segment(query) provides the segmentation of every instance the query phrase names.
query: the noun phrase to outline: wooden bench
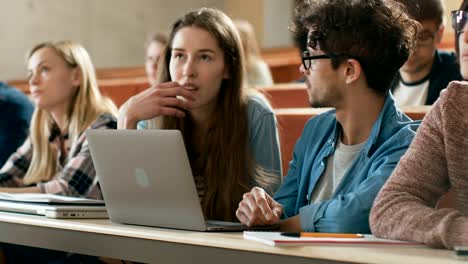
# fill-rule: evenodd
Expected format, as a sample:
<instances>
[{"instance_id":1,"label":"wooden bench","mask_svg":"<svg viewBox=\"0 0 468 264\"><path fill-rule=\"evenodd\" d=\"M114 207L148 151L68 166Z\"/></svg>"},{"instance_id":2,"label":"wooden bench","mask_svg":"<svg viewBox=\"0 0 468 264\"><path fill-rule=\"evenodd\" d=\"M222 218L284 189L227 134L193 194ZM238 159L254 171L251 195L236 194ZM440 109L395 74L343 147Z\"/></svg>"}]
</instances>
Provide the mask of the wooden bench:
<instances>
[{"instance_id":1,"label":"wooden bench","mask_svg":"<svg viewBox=\"0 0 468 264\"><path fill-rule=\"evenodd\" d=\"M115 79L103 80L99 81L99 87L103 95L107 96L113 100L117 107L119 107L124 103L131 97L150 87L146 77L139 77L141 78L125 79L125 82L120 79Z\"/></svg>"},{"instance_id":2,"label":"wooden bench","mask_svg":"<svg viewBox=\"0 0 468 264\"><path fill-rule=\"evenodd\" d=\"M146 89L150 86L146 78L147 77L140 77L138 78L109 79L98 80L98 84L100 89L103 95L110 97L118 108L127 100L131 97ZM9 84L15 86L29 96L29 91L28 84L21 83L9 82Z\"/></svg>"},{"instance_id":3,"label":"wooden bench","mask_svg":"<svg viewBox=\"0 0 468 264\"><path fill-rule=\"evenodd\" d=\"M280 83L293 82L301 78L302 74L300 73L299 68L301 64L301 58L300 51L295 47L284 47L282 48L270 48L262 50L262 57L268 65L272 74L275 83Z\"/></svg>"},{"instance_id":4,"label":"wooden bench","mask_svg":"<svg viewBox=\"0 0 468 264\"><path fill-rule=\"evenodd\" d=\"M287 83L283 84L277 84L273 86L260 86L256 88L264 94L269 101L273 108L306 108L310 107L306 86L304 83Z\"/></svg>"}]
</instances>

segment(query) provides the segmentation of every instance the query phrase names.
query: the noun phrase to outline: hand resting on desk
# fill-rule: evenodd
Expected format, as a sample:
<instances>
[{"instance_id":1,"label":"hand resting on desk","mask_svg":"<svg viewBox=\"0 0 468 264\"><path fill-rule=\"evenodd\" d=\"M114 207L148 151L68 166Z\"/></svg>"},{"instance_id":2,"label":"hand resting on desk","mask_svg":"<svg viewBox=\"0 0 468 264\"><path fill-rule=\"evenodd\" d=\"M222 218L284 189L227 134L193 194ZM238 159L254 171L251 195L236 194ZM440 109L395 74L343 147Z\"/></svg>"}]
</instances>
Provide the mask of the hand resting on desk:
<instances>
[{"instance_id":1,"label":"hand resting on desk","mask_svg":"<svg viewBox=\"0 0 468 264\"><path fill-rule=\"evenodd\" d=\"M240 222L247 226L251 226L272 225L278 224L283 213L283 206L277 202L267 193L263 189L258 187L254 187L250 192L244 194L243 199L239 204L239 207L236 212L236 215Z\"/></svg>"}]
</instances>

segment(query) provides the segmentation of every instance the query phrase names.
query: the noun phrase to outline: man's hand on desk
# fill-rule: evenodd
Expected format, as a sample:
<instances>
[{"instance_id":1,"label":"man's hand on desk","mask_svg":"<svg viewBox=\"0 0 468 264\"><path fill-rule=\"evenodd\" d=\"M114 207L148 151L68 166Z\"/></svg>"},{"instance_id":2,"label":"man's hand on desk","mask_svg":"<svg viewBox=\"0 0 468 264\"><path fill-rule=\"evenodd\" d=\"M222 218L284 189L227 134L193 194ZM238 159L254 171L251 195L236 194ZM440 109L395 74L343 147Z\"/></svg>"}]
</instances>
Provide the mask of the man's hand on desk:
<instances>
[{"instance_id":1,"label":"man's hand on desk","mask_svg":"<svg viewBox=\"0 0 468 264\"><path fill-rule=\"evenodd\" d=\"M243 200L239 203L239 207L236 212L236 215L240 222L248 226L253 226L272 225L276 224L280 222L280 218L283 213L283 206L278 203L261 188L255 187L249 192L243 195Z\"/></svg>"}]
</instances>

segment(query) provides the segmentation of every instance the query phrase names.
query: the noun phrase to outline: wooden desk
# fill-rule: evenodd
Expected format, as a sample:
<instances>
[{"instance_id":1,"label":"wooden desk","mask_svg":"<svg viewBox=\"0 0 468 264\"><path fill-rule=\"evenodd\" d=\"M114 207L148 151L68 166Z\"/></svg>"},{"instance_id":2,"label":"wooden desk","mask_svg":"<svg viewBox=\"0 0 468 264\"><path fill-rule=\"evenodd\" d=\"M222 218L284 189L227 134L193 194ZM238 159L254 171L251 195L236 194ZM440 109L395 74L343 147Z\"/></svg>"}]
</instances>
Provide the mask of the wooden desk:
<instances>
[{"instance_id":1,"label":"wooden desk","mask_svg":"<svg viewBox=\"0 0 468 264\"><path fill-rule=\"evenodd\" d=\"M452 257L453 251L432 249L424 246L394 247L347 247L343 246L335 247L319 246L297 247L272 247L255 242L243 240L241 233L205 233L124 225L112 223L108 220L66 220L48 219L38 216L0 212L0 241L10 243L74 252L83 254L103 256L142 262L175 263L221 263L226 264L267 263L271 264L278 263L284 264L305 263L419 263L429 264L450 263L463 263Z\"/></svg>"}]
</instances>

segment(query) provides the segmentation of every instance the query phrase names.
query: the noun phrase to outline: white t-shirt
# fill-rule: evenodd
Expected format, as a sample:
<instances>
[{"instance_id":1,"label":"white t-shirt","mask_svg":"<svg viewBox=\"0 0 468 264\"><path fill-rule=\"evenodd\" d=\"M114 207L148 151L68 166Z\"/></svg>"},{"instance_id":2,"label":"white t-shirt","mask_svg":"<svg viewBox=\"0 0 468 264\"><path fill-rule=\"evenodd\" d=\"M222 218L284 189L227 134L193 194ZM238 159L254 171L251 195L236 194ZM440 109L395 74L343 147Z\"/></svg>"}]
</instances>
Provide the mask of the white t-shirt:
<instances>
[{"instance_id":1,"label":"white t-shirt","mask_svg":"<svg viewBox=\"0 0 468 264\"><path fill-rule=\"evenodd\" d=\"M323 175L321 176L319 181L312 194L311 203L319 202L329 200L336 189L342 180L345 174L353 163L363 147L366 142L360 144L354 145L345 145L339 140L335 150L334 154L328 158L327 163L326 169Z\"/></svg>"},{"instance_id":2,"label":"white t-shirt","mask_svg":"<svg viewBox=\"0 0 468 264\"><path fill-rule=\"evenodd\" d=\"M429 83L429 79L425 78L424 80L414 83L406 83L400 80L399 83L393 92L394 99L398 107L405 106L414 106L425 105L427 99L428 93Z\"/></svg>"}]
</instances>

